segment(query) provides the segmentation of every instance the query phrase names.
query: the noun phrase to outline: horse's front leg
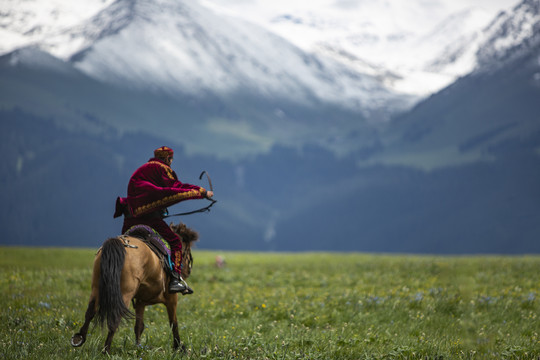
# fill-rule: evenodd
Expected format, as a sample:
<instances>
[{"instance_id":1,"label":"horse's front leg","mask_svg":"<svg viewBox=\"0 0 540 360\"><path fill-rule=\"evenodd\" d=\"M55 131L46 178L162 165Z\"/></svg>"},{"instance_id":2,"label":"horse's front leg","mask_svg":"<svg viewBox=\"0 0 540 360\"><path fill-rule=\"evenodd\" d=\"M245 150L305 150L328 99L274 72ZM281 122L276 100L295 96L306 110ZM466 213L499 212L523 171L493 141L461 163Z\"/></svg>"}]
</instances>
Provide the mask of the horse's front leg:
<instances>
[{"instance_id":1,"label":"horse's front leg","mask_svg":"<svg viewBox=\"0 0 540 360\"><path fill-rule=\"evenodd\" d=\"M85 314L85 321L79 332L73 335L71 339L71 344L73 347L77 347L81 346L85 343L89 325L96 313L96 297L92 296L89 302L88 307Z\"/></svg>"},{"instance_id":2,"label":"horse's front leg","mask_svg":"<svg viewBox=\"0 0 540 360\"><path fill-rule=\"evenodd\" d=\"M136 301L134 304L136 316L135 325L134 329L136 338L136 344L140 346L140 339L141 335L144 330L144 317L145 305L144 303L140 301Z\"/></svg>"},{"instance_id":3,"label":"horse's front leg","mask_svg":"<svg viewBox=\"0 0 540 360\"><path fill-rule=\"evenodd\" d=\"M173 346L176 351L179 347L182 351L186 351L185 346L181 342L178 329L178 325L176 312L177 304L177 298L178 298L177 294L169 294L165 303L167 310L169 319L169 323L172 331L173 337Z\"/></svg>"}]
</instances>

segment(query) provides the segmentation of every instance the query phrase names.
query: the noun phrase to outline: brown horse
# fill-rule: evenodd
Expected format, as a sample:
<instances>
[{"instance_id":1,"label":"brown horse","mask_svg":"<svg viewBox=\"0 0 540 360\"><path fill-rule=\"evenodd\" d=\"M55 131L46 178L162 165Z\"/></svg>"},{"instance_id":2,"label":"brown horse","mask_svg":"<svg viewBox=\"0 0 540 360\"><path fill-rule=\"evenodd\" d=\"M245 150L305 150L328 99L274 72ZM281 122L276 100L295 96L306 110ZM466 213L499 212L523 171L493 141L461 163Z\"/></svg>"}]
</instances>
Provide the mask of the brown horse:
<instances>
[{"instance_id":1,"label":"brown horse","mask_svg":"<svg viewBox=\"0 0 540 360\"><path fill-rule=\"evenodd\" d=\"M122 235L105 241L94 260L91 295L85 315L85 321L79 332L73 335L71 342L71 346L78 347L84 344L91 320L97 315L98 323L102 326L107 321L108 333L103 352L109 354L113 336L122 319L127 319L135 317L135 329L136 343L140 345L140 338L144 328L143 315L146 306L161 303L166 305L169 321L173 335L173 349L184 348L179 338L176 310L178 297L176 293L172 294L167 291L168 277L158 256L143 242L138 238ZM182 240L183 250L182 269L182 278L187 279L191 272L192 263L191 244L198 239L198 233L181 224L175 225L171 224L171 229L179 235ZM135 315L128 309L131 301L135 310Z\"/></svg>"}]
</instances>

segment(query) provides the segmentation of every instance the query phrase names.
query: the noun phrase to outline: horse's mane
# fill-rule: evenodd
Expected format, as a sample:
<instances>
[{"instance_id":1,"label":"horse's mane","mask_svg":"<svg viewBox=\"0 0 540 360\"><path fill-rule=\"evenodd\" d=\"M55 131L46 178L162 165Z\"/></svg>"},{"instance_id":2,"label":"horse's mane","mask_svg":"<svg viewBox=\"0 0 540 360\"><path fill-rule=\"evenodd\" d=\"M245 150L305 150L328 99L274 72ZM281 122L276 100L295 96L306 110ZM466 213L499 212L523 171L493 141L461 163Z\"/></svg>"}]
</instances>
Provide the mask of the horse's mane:
<instances>
[{"instance_id":1,"label":"horse's mane","mask_svg":"<svg viewBox=\"0 0 540 360\"><path fill-rule=\"evenodd\" d=\"M198 240L199 238L199 233L183 224L184 223L174 224L172 223L168 226L176 233L182 238L182 240L190 244Z\"/></svg>"}]
</instances>

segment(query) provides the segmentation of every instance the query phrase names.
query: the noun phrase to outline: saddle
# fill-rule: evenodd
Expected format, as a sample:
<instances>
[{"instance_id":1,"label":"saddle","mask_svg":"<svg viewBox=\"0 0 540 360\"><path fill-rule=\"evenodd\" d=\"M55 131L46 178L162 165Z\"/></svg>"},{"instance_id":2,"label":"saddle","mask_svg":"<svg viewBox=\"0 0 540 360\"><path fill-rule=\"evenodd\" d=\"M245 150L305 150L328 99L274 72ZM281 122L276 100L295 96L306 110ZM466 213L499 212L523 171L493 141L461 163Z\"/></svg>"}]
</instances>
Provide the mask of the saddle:
<instances>
[{"instance_id":1,"label":"saddle","mask_svg":"<svg viewBox=\"0 0 540 360\"><path fill-rule=\"evenodd\" d=\"M158 232L149 226L145 225L134 225L126 231L124 235L135 237L139 239L145 243L158 257L163 265L164 269L168 273L173 273L173 266L171 258L171 251L170 246Z\"/></svg>"}]
</instances>

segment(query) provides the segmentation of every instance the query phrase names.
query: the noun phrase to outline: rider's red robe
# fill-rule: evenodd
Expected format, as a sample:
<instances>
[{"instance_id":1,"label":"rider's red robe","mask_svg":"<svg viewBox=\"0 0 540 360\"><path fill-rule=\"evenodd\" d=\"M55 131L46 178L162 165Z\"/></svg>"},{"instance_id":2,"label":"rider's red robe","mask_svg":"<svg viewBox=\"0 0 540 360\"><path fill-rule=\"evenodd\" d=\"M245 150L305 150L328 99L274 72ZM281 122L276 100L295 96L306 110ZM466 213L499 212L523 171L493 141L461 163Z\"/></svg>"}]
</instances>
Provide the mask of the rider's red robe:
<instances>
[{"instance_id":1,"label":"rider's red robe","mask_svg":"<svg viewBox=\"0 0 540 360\"><path fill-rule=\"evenodd\" d=\"M142 224L154 228L171 246L173 264L177 273L181 274L182 244L177 234L173 232L163 219L162 211L169 206L188 199L200 199L206 197L206 190L199 186L183 183L179 181L175 172L159 158L152 158L134 172L130 179L126 198L118 197L116 203L114 217L125 216L122 230L124 234L131 226Z\"/></svg>"},{"instance_id":2,"label":"rider's red robe","mask_svg":"<svg viewBox=\"0 0 540 360\"><path fill-rule=\"evenodd\" d=\"M161 160L157 158L152 158L133 173L128 185L127 198L118 197L114 217L117 217L127 213L128 216L137 217L160 211L172 205L184 200L193 199L203 199L206 195L206 190L198 186L180 182L175 172L166 164Z\"/></svg>"}]
</instances>

